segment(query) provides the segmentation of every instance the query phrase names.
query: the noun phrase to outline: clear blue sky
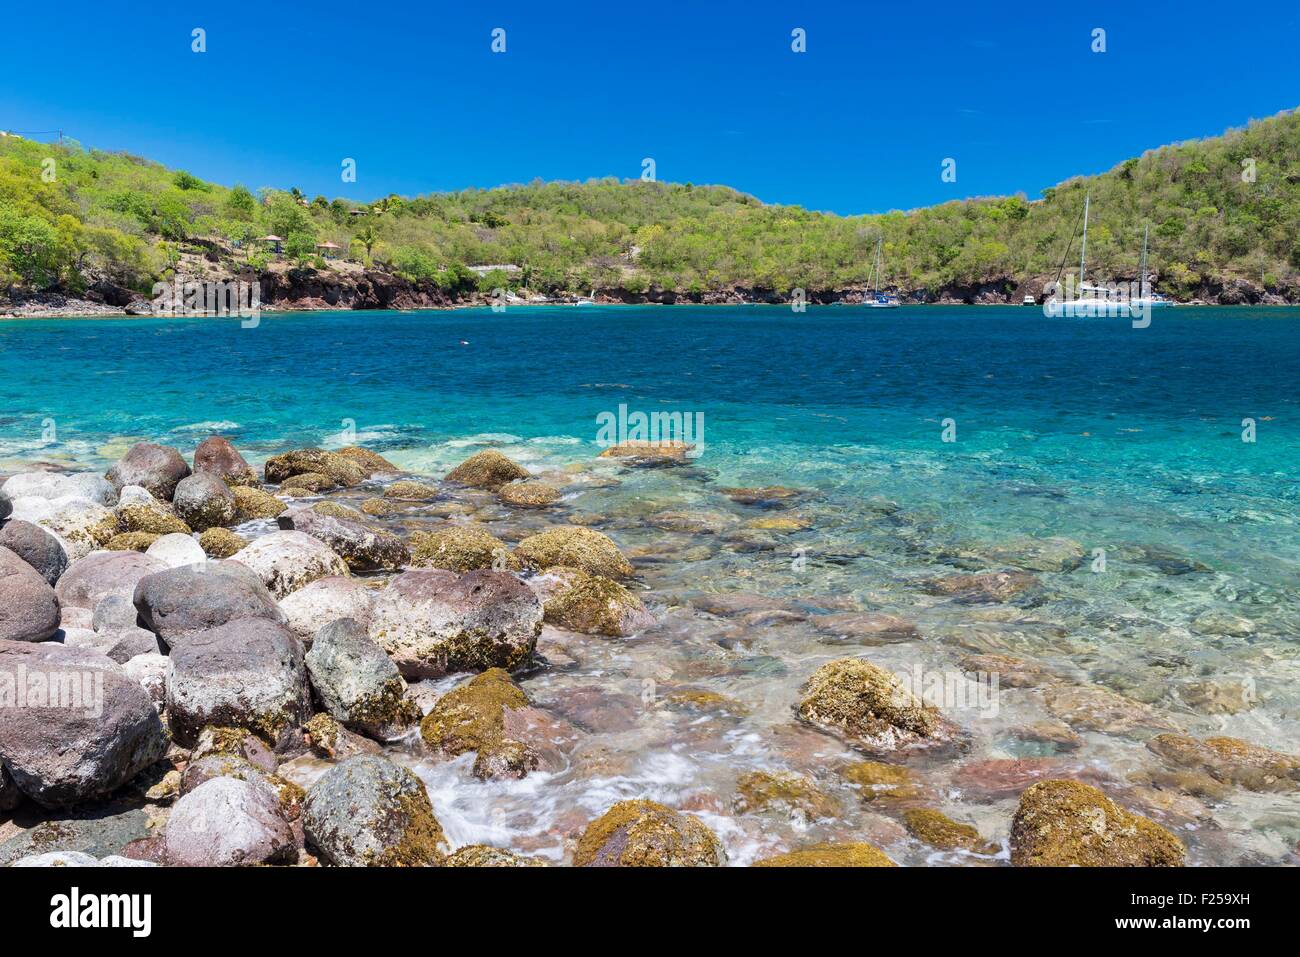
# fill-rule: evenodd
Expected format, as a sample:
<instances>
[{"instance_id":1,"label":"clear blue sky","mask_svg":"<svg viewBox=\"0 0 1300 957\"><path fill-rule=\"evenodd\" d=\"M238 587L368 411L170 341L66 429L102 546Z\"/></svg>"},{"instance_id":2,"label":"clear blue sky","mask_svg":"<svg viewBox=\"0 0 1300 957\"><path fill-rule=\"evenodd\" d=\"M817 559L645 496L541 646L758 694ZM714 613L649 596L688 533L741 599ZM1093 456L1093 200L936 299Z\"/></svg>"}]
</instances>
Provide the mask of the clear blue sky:
<instances>
[{"instance_id":1,"label":"clear blue sky","mask_svg":"<svg viewBox=\"0 0 1300 957\"><path fill-rule=\"evenodd\" d=\"M87 146L128 150L219 182L288 188L358 199L545 179L639 176L643 157L654 157L660 180L725 183L770 201L849 213L914 207L966 196L1038 191L1073 174L1097 172L1160 144L1215 134L1300 103L1300 18L1294 1L1111 3L784 2L715 0L595 3L385 2L203 2L64 0L58 3L11 2L0 16L0 129L63 130ZM207 53L191 53L191 29L207 30ZM344 157L357 160L357 183L339 181ZM790 51L794 27L807 30L807 54ZM506 29L506 54L489 51L494 27ZM1089 51L1094 27L1107 30L1105 54ZM941 182L941 161L957 160L957 182Z\"/></svg>"}]
</instances>

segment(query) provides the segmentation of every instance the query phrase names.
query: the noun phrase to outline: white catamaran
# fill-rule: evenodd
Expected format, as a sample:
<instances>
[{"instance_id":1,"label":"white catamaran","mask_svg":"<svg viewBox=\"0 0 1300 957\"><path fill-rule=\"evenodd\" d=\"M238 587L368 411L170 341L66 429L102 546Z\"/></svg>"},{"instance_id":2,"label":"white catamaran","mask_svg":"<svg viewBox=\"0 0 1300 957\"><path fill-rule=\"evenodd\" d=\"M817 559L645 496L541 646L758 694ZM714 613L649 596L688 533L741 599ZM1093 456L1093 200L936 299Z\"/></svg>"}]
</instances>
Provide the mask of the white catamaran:
<instances>
[{"instance_id":1,"label":"white catamaran","mask_svg":"<svg viewBox=\"0 0 1300 957\"><path fill-rule=\"evenodd\" d=\"M888 292L882 292L880 288L883 241L883 235L878 241L876 257L867 281L872 287L871 295L864 295L864 302L871 308L899 308L899 301L896 295Z\"/></svg>"}]
</instances>

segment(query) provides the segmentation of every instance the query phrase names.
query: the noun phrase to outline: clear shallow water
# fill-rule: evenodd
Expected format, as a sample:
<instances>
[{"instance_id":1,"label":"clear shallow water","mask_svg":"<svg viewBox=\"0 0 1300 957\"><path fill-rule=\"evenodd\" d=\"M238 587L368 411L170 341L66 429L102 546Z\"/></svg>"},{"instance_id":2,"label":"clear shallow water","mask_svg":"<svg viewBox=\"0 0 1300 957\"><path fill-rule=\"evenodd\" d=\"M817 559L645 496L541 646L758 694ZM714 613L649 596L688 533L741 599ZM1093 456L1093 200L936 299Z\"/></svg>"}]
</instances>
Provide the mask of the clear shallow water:
<instances>
[{"instance_id":1,"label":"clear shallow water","mask_svg":"<svg viewBox=\"0 0 1300 957\"><path fill-rule=\"evenodd\" d=\"M255 330L224 319L0 322L0 472L36 461L97 468L140 438L191 448L216 430L257 460L289 446L344 444L350 419L360 442L413 470L435 474L489 444L541 472L592 461L599 413L618 410L703 412L706 448L693 469L631 472L603 462L583 476L611 480L571 486L560 518L591 520L639 558L640 584L662 624L638 641L567 640L574 664L529 678L528 693L558 707L594 692L585 740L563 774L509 785L476 785L461 766L419 763L452 836L561 854L561 836L617 797L652 795L706 814L740 863L766 849L855 834L878 841L900 861L923 864L936 853L903 835L895 813L861 804L834 770L851 756L835 739L800 729L789 720L799 684L819 662L855 653L894 669L950 670L971 651L998 651L1042 663L1085 685L1123 693L1197 736L1222 733L1300 753L1297 639L1300 635L1300 309L1181 309L1157 314L1150 328L1136 331L1124 320L1047 320L1028 308L904 308L884 314L852 308L687 307L529 308L489 311L267 315ZM1163 768L1136 734L1087 731L1069 752L1016 737L1015 729L1051 717L1041 689L1002 688L998 714L957 711L974 742L966 756L921 764L940 808L1004 840L1015 800L989 783L1006 769L987 762L1028 756L1101 781L1108 791L1181 830L1195 862L1280 861L1300 839L1300 810L1292 797L1238 791L1207 803L1149 777ZM961 606L923 594L919 582L963 568L1003 567L1022 536L1062 536L1106 553L1106 571L1042 572L1045 594L1032 606ZM843 802L841 819L804 828L773 816L730 814L735 775L761 766L806 771ZM886 610L916 620L922 639L875 648L828 642L815 617L850 608ZM642 707L645 681L722 692L752 706L741 720ZM738 590L794 604L795 619L763 622L701 611L690 598ZM809 491L787 511L765 511L731 502L719 488L772 483ZM471 500L476 518L510 541L548 519L507 513L487 500ZM747 522L772 514L805 516L812 527L791 533L747 529ZM1206 686L1250 688L1250 707L1228 711L1206 698ZM1227 636L1204 622L1224 612L1250 620L1253 633ZM1240 441L1245 417L1256 419L1257 442ZM955 420L957 442L940 441L944 418ZM661 516L687 511L694 526Z\"/></svg>"}]
</instances>

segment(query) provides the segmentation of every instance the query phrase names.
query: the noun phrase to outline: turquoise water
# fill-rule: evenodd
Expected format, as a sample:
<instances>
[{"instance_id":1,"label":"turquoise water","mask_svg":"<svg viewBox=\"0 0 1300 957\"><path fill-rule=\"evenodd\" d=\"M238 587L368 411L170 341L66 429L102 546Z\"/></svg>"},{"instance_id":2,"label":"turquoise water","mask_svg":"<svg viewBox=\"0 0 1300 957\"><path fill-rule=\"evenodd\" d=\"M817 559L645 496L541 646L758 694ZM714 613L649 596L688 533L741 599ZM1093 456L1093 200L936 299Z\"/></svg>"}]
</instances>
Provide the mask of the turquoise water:
<instances>
[{"instance_id":1,"label":"turquoise water","mask_svg":"<svg viewBox=\"0 0 1300 957\"><path fill-rule=\"evenodd\" d=\"M687 611L691 594L742 590L818 606L887 610L918 621L925 641L866 650L888 667L948 668L970 651L1013 653L1150 706L1193 734L1226 733L1300 752L1300 528L1300 309L1184 308L1159 313L1145 330L1121 320L1049 320L1032 308L910 307L884 313L848 307L671 307L269 314L252 330L233 320L0 321L0 473L37 461L71 467L102 466L139 438L176 445L187 453L206 435L220 431L255 460L291 446L360 442L413 470L435 474L489 444L542 473L593 459L600 414L628 410L703 413L704 449L690 470L610 471L611 484L569 494L565 505L646 558L645 597L668 624L663 646L632 644L630 664L593 642L602 675L621 675L634 699L647 668L692 675L721 647L748 665L711 677L713 690L775 702L720 739L638 732L625 746L641 763L619 780L672 782L676 803L709 809L700 791L723 793L739 767L813 767L807 742L757 745L748 737L783 728L797 686L814 664L838 652L797 622L753 630ZM1100 730L1067 757L1088 767L1147 811L1184 826L1194 862L1281 861L1300 838L1300 815L1293 797L1242 792L1204 809L1211 826L1185 806L1161 812L1145 774L1158 765L1139 737ZM1024 536L1071 538L1090 556L1082 568L1041 573L1047 595L1036 604L990 610L937 601L916 587L925 577L1002 564ZM475 806L453 824L467 840L516 835L516 845L543 849L567 808L633 793L607 783L589 792L560 781L548 792L553 819L530 818L510 829ZM777 484L810 493L793 507L812 527L738 546L724 535L762 513L729 501L720 487ZM1039 692L1015 688L994 720L971 719L977 742L967 762L1036 755L1008 743L1007 730L1045 717ZM955 770L934 770L953 815L1005 837L1008 797L972 797ZM712 809L737 861L750 858L777 839ZM1246 684L1249 708L1206 705L1205 685ZM866 811L857 825L888 845L892 831ZM491 784L507 817L526 796ZM1249 622L1230 634L1204 622L1225 613ZM536 690L565 694L569 678L541 677ZM685 511L717 533L654 516ZM490 510L482 514L508 540L517 529ZM924 863L922 851L896 843L896 857ZM1245 418L1254 419L1255 442L1241 441ZM430 786L454 804L446 779ZM732 750L710 760L718 739ZM684 741L702 755L681 758ZM957 440L942 441L947 418Z\"/></svg>"}]
</instances>

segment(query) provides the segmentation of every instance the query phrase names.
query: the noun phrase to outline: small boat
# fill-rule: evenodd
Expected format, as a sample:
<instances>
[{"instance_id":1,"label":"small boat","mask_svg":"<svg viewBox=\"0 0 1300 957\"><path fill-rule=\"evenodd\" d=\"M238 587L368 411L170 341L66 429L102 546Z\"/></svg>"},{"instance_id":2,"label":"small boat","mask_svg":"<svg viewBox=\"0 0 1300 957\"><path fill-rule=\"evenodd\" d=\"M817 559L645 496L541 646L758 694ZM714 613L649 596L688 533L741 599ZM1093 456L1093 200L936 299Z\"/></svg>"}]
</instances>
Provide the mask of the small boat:
<instances>
[{"instance_id":1,"label":"small boat","mask_svg":"<svg viewBox=\"0 0 1300 957\"><path fill-rule=\"evenodd\" d=\"M1023 298L1022 305L1029 306L1033 306L1038 304L1034 296L1026 294Z\"/></svg>"},{"instance_id":2,"label":"small boat","mask_svg":"<svg viewBox=\"0 0 1300 957\"><path fill-rule=\"evenodd\" d=\"M1131 307L1140 310L1148 308L1173 307L1176 303L1172 300L1151 290L1147 266L1147 260L1149 229L1149 223L1144 228L1144 237L1141 257L1140 274L1141 278L1140 282L1139 297L1131 302Z\"/></svg>"},{"instance_id":3,"label":"small boat","mask_svg":"<svg viewBox=\"0 0 1300 957\"><path fill-rule=\"evenodd\" d=\"M574 304L576 306L591 306L596 304L594 297L594 288L591 295L592 296L582 297L578 297Z\"/></svg>"},{"instance_id":4,"label":"small boat","mask_svg":"<svg viewBox=\"0 0 1300 957\"><path fill-rule=\"evenodd\" d=\"M879 287L880 282L883 244L883 235L878 241L876 258L868 278L868 284L874 282L871 295L864 295L864 303L870 308L899 308L899 301L897 296L886 291L882 292Z\"/></svg>"}]
</instances>

